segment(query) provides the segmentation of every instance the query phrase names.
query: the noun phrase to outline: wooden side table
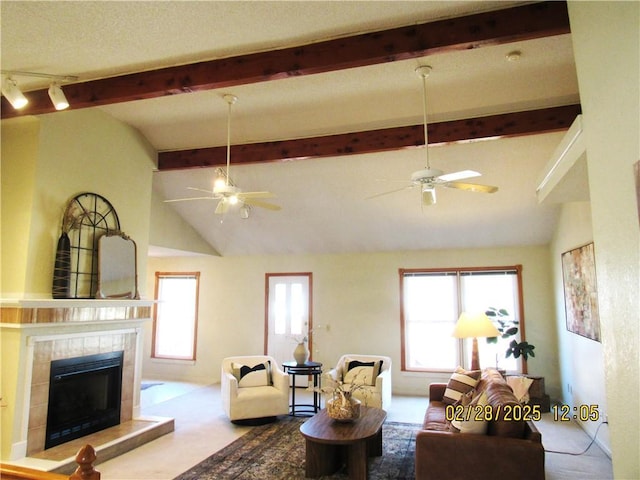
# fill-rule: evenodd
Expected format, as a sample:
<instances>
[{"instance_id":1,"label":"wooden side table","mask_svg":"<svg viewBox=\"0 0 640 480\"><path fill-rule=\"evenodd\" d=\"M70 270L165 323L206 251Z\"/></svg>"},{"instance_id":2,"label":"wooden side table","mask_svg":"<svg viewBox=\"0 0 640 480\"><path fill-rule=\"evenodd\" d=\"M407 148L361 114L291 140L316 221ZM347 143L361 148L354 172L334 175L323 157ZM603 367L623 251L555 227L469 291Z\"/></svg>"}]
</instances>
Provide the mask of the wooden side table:
<instances>
[{"instance_id":1,"label":"wooden side table","mask_svg":"<svg viewBox=\"0 0 640 480\"><path fill-rule=\"evenodd\" d=\"M353 480L366 480L368 475L368 457L382 455L382 426L386 418L386 411L371 407L361 407L361 417L353 422L345 423L339 423L329 417L325 409L307 421L299 428L306 441L305 464L305 473L306 477L316 478L325 475L329 475L337 471L346 457L349 478Z\"/></svg>"},{"instance_id":2,"label":"wooden side table","mask_svg":"<svg viewBox=\"0 0 640 480\"><path fill-rule=\"evenodd\" d=\"M316 362L308 361L303 364L299 364L294 361L283 362L283 368L284 372L292 376L293 380L291 388L291 393L290 416L308 416L315 415L320 409L321 396L318 390L321 388L322 363ZM313 398L313 404L296 404L296 383L295 378L297 375L312 376L314 389ZM302 409L297 409L297 407L302 407Z\"/></svg>"}]
</instances>

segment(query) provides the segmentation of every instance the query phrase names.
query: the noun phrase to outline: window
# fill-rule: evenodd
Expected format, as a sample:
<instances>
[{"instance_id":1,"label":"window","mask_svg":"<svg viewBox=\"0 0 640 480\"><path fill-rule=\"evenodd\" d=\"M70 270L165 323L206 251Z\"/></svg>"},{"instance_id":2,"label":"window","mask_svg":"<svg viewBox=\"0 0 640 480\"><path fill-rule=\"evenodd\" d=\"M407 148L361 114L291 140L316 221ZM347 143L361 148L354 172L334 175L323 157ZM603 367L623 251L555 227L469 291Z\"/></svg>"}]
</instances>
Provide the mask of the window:
<instances>
[{"instance_id":1,"label":"window","mask_svg":"<svg viewBox=\"0 0 640 480\"><path fill-rule=\"evenodd\" d=\"M155 299L157 300L154 317L152 357L189 360L195 360L195 353L197 326L199 280L199 272L191 273L166 273L156 272L156 278Z\"/></svg>"},{"instance_id":2,"label":"window","mask_svg":"<svg viewBox=\"0 0 640 480\"><path fill-rule=\"evenodd\" d=\"M526 370L520 359L504 358L510 340L516 339L519 343L524 336L524 319L522 314L521 283L521 266L459 269L400 269L402 352L402 369L418 371L450 371L461 365L470 365L471 341L464 342L451 336L460 312L483 312L492 307L506 310L510 315L509 319L518 322L519 331L515 338L499 339L498 345L487 343L485 339L478 339L481 366L497 366L508 371L521 372Z\"/></svg>"}]
</instances>

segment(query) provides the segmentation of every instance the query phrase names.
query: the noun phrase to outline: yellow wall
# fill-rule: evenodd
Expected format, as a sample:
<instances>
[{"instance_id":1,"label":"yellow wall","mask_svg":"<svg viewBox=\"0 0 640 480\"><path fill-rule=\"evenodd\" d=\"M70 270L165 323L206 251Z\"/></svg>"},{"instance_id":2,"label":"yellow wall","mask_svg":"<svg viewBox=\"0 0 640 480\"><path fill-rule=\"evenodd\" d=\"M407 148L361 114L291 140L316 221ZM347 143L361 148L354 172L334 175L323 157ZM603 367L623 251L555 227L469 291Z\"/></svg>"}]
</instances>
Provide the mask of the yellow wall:
<instances>
[{"instance_id":1,"label":"yellow wall","mask_svg":"<svg viewBox=\"0 0 640 480\"><path fill-rule=\"evenodd\" d=\"M138 132L96 109L83 109L2 122L2 298L51 298L52 273L62 214L67 203L73 196L83 192L99 193L110 201L119 215L121 229L138 244L138 267L143 287L149 235L152 172L155 165L156 153Z\"/></svg>"},{"instance_id":2,"label":"yellow wall","mask_svg":"<svg viewBox=\"0 0 640 480\"><path fill-rule=\"evenodd\" d=\"M583 113L590 187L591 211L595 252L607 403L614 476L621 479L640 478L640 400L640 361L638 349L640 340L640 239L639 218L634 181L633 167L640 157L640 2L587 2L573 1L568 4Z\"/></svg>"},{"instance_id":3,"label":"yellow wall","mask_svg":"<svg viewBox=\"0 0 640 480\"><path fill-rule=\"evenodd\" d=\"M185 379L206 382L219 382L221 359L228 355L262 354L264 341L265 289L265 273L313 272L313 304L314 342L313 357L328 367L334 365L341 354L348 353L376 353L391 357L393 362L393 388L395 393L427 395L428 381L440 381L449 375L431 375L400 372L399 268L507 265L522 264L524 289L527 339L536 346L536 358L529 361L530 372L544 377L553 394L559 391L556 347L549 253L547 247L524 247L518 248L447 250L362 254L213 257L149 258L148 289L151 293L155 271L201 271L197 362L169 362L150 359L151 325L148 325L143 368L146 377ZM328 330L316 325L331 326Z\"/></svg>"},{"instance_id":4,"label":"yellow wall","mask_svg":"<svg viewBox=\"0 0 640 480\"><path fill-rule=\"evenodd\" d=\"M140 291L144 295L149 230L152 173L155 163L156 153L138 132L94 108L19 119L2 121L2 186L1 197L2 213L0 230L2 234L1 299L51 298L52 274L62 213L69 199L82 192L94 192L102 195L110 201L118 213L122 230L137 242ZM15 418L16 406L23 404L22 392L17 390L17 378L24 373L25 365L20 365L20 348L26 348L25 332L3 327L1 339L1 402L9 406L1 409L2 433L2 458L6 460L23 418Z\"/></svg>"},{"instance_id":5,"label":"yellow wall","mask_svg":"<svg viewBox=\"0 0 640 480\"><path fill-rule=\"evenodd\" d=\"M29 238L31 229L31 215L33 204L38 148L39 122L34 116L2 121L2 130L0 162L1 196L1 214L0 247L0 262L1 266L0 289L4 296L19 296L19 292L23 292L25 287L27 249L29 243L24 240Z\"/></svg>"}]
</instances>

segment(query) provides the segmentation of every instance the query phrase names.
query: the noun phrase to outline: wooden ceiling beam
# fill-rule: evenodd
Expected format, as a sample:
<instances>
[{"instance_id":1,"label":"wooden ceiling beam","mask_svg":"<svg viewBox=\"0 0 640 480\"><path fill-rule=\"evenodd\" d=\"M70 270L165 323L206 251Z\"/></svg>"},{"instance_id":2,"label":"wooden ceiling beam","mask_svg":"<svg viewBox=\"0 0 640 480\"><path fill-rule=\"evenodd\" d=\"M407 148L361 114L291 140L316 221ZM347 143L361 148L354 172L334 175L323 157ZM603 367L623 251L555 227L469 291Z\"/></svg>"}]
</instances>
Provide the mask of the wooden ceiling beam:
<instances>
[{"instance_id":1,"label":"wooden ceiling beam","mask_svg":"<svg viewBox=\"0 0 640 480\"><path fill-rule=\"evenodd\" d=\"M566 1L549 1L387 30L276 50L237 56L65 85L64 90L72 109L84 108L234 86L297 76L313 74L427 56L437 53L469 49L568 33L570 29ZM2 98L2 118L55 112L45 89L28 92L29 104L21 110L15 110Z\"/></svg>"},{"instance_id":2,"label":"wooden ceiling beam","mask_svg":"<svg viewBox=\"0 0 640 480\"><path fill-rule=\"evenodd\" d=\"M424 145L424 128L422 124L409 126L292 140L277 141L231 146L231 156L233 164L248 164L371 153L418 147ZM428 125L429 144L432 145L504 137L537 134L568 129L582 109L579 104L528 111L435 123ZM221 166L226 165L226 146L175 151L160 152L158 158L158 167L160 171Z\"/></svg>"}]
</instances>

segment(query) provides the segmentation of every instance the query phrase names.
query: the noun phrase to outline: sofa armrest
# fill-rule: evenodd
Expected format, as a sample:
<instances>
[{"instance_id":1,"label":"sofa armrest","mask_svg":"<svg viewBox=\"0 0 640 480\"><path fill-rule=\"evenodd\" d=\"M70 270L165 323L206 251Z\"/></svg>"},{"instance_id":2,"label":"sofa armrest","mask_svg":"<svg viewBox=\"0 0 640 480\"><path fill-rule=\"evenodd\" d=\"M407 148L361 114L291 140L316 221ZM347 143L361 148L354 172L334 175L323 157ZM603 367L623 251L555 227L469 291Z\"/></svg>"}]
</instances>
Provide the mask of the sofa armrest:
<instances>
[{"instance_id":1,"label":"sofa armrest","mask_svg":"<svg viewBox=\"0 0 640 480\"><path fill-rule=\"evenodd\" d=\"M323 376L329 377L332 381L337 382L341 380L340 375L337 368L334 368L324 373Z\"/></svg>"},{"instance_id":2,"label":"sofa armrest","mask_svg":"<svg viewBox=\"0 0 640 480\"><path fill-rule=\"evenodd\" d=\"M472 477L477 479L512 478L527 480L544 480L544 449L540 442L523 439L482 435L457 433L445 431L434 431L420 430L416 436L416 478L421 480L436 479L467 479Z\"/></svg>"},{"instance_id":3,"label":"sofa armrest","mask_svg":"<svg viewBox=\"0 0 640 480\"><path fill-rule=\"evenodd\" d=\"M237 378L230 373L223 370L221 373L221 398L223 406L224 411L230 416L231 406L231 399L237 397L238 389L238 383Z\"/></svg>"},{"instance_id":4,"label":"sofa armrest","mask_svg":"<svg viewBox=\"0 0 640 480\"><path fill-rule=\"evenodd\" d=\"M447 385L446 383L431 383L429 386L429 401L442 401Z\"/></svg>"},{"instance_id":5,"label":"sofa armrest","mask_svg":"<svg viewBox=\"0 0 640 480\"><path fill-rule=\"evenodd\" d=\"M278 369L272 369L272 383L275 388L281 391L286 391L288 392L290 384L289 379L289 374L282 371Z\"/></svg>"},{"instance_id":6,"label":"sofa armrest","mask_svg":"<svg viewBox=\"0 0 640 480\"><path fill-rule=\"evenodd\" d=\"M386 409L390 406L392 398L391 370L385 370L380 373L376 378L374 389L376 393L380 396L381 400L381 408Z\"/></svg>"}]
</instances>

